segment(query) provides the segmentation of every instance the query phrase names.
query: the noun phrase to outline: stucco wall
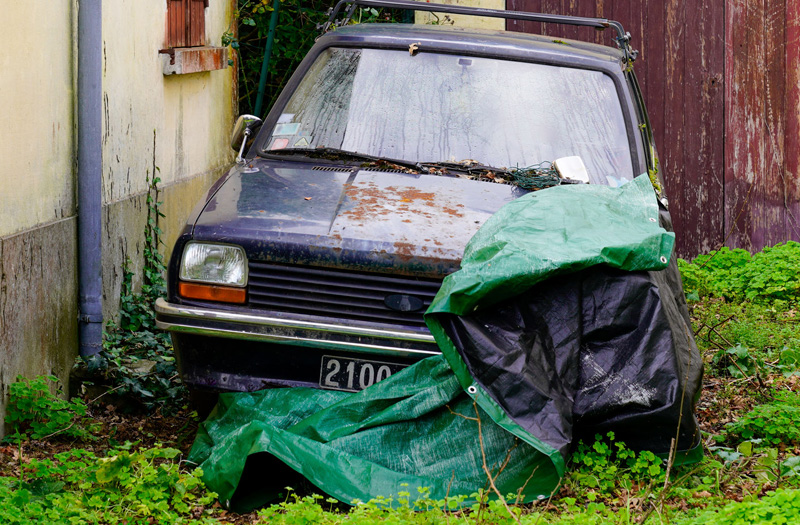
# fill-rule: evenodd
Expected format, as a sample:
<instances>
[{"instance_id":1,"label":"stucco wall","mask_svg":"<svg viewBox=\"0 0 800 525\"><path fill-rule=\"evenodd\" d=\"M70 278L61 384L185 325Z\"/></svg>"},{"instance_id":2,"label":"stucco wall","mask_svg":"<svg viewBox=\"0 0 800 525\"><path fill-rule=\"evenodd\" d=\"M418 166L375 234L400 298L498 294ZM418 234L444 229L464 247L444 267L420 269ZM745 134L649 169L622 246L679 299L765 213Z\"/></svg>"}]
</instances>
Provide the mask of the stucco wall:
<instances>
[{"instance_id":1,"label":"stucco wall","mask_svg":"<svg viewBox=\"0 0 800 525\"><path fill-rule=\"evenodd\" d=\"M0 127L2 134L0 145L0 238L49 222L74 215L73 162L73 23L75 12L72 0L30 0L23 2L3 2L0 29L6 43L0 54Z\"/></svg>"},{"instance_id":2,"label":"stucco wall","mask_svg":"<svg viewBox=\"0 0 800 525\"><path fill-rule=\"evenodd\" d=\"M0 239L0 386L3 395L0 401L0 436L3 432L4 406L8 386L19 375L30 377L43 374L58 376L65 385L77 350L77 299L76 232L77 222L73 217L53 222Z\"/></svg>"},{"instance_id":3,"label":"stucco wall","mask_svg":"<svg viewBox=\"0 0 800 525\"><path fill-rule=\"evenodd\" d=\"M66 381L77 346L77 305L75 249L76 236L74 174L74 31L76 12L73 0L31 0L24 2L3 2L0 30L7 44L0 53L0 130L0 260L0 435L3 431L4 401L8 386L19 375L54 374Z\"/></svg>"},{"instance_id":4,"label":"stucco wall","mask_svg":"<svg viewBox=\"0 0 800 525\"><path fill-rule=\"evenodd\" d=\"M0 54L0 96L3 139L0 143L0 287L0 433L8 384L19 375L57 374L65 383L77 351L77 242L75 148L77 5L73 0L32 0L4 3L0 31L9 43ZM227 144L234 116L234 74L232 68L186 75L164 76L159 51L164 45L167 0L116 0L103 3L103 242L104 316L112 317L118 309L122 262L129 256L135 271L141 267L147 177L154 174L161 178L164 239L167 245L178 235L193 205L234 157ZM205 15L207 45L221 45L221 35L228 29L234 0L211 0Z\"/></svg>"},{"instance_id":5,"label":"stucco wall","mask_svg":"<svg viewBox=\"0 0 800 525\"><path fill-rule=\"evenodd\" d=\"M440 13L433 14L424 12L416 12L415 23L421 24L430 23L440 23L445 22L444 17L448 16L456 26L476 28L505 30L505 20L500 18L477 17L466 15L448 15ZM504 10L506 6L506 0L435 0L435 3L452 4L489 9Z\"/></svg>"},{"instance_id":6,"label":"stucco wall","mask_svg":"<svg viewBox=\"0 0 800 525\"><path fill-rule=\"evenodd\" d=\"M227 142L233 117L230 100L232 69L181 75L164 76L158 51L164 48L166 1L116 0L103 5L104 48L103 75L104 105L104 201L110 203L146 191L146 175L158 167L158 175L166 185L229 162L229 149L219 147ZM206 34L209 45L218 45L230 19L230 0L212 0L206 12Z\"/></svg>"},{"instance_id":7,"label":"stucco wall","mask_svg":"<svg viewBox=\"0 0 800 525\"><path fill-rule=\"evenodd\" d=\"M165 217L161 225L167 250L178 234L194 203L233 159L228 143L234 116L232 92L234 79L233 68L183 75L164 75L158 51L164 48L166 1L117 0L103 3L104 51L103 92L104 135L103 142L104 170L103 266L104 314L107 318L116 312L122 275L120 268L127 257L135 270L141 267L146 208L144 204L148 177L154 174L161 179ZM220 46L222 34L229 28L233 5L231 0L211 0L206 11L206 40L208 45Z\"/></svg>"}]
</instances>

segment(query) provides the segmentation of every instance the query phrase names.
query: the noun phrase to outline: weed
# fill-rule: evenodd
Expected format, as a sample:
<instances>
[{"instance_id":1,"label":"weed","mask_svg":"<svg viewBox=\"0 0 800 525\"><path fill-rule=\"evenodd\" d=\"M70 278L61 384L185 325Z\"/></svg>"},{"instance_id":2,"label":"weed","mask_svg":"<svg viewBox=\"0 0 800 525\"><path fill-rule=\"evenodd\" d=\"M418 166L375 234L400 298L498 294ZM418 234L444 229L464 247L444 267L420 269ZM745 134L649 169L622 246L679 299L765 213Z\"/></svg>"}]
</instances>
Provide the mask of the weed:
<instances>
[{"instance_id":1,"label":"weed","mask_svg":"<svg viewBox=\"0 0 800 525\"><path fill-rule=\"evenodd\" d=\"M40 439L58 436L77 439L85 439L90 437L91 419L87 417L87 405L80 399L64 400L62 388L56 376L41 376L31 379L18 376L17 381L9 385L9 399L7 404L5 421L10 427L9 437L17 440L29 438ZM56 393L51 392L51 385L56 385Z\"/></svg>"},{"instance_id":2,"label":"weed","mask_svg":"<svg viewBox=\"0 0 800 525\"><path fill-rule=\"evenodd\" d=\"M748 301L732 303L722 299L704 298L692 305L692 315L695 328L695 340L711 366L708 370L715 374L736 378L753 377L759 372L766 375L772 372L780 372L788 376L800 371L800 316L794 308L774 303L770 305L752 303Z\"/></svg>"},{"instance_id":3,"label":"weed","mask_svg":"<svg viewBox=\"0 0 800 525\"><path fill-rule=\"evenodd\" d=\"M690 293L694 292L700 296L709 295L738 300L750 300L757 303L766 304L797 303L800 299L800 274L797 270L800 265L800 243L791 241L772 247L768 247L751 257L746 251L739 249L730 250L726 248L700 256L690 263L680 259L679 264L685 288Z\"/></svg>"},{"instance_id":4,"label":"weed","mask_svg":"<svg viewBox=\"0 0 800 525\"><path fill-rule=\"evenodd\" d=\"M32 459L22 466L19 478L0 477L0 523L30 523L39 522L62 523L217 523L208 518L208 508L213 502L217 494L207 492L201 480L202 470L187 473L180 470L177 458L180 451L168 448L134 449L129 443L100 458L94 452L78 449L55 454L52 459Z\"/></svg>"},{"instance_id":5,"label":"weed","mask_svg":"<svg viewBox=\"0 0 800 525\"><path fill-rule=\"evenodd\" d=\"M130 269L130 261L124 262L120 299L120 316L118 324L108 323L104 334L103 351L89 359L85 365L89 376L101 375L114 395L139 401L147 409L163 408L168 409L176 399L182 398L185 392L179 379L169 335L157 329L155 324L154 305L156 299L166 294L166 285L164 277L165 265L159 249L162 244L161 238L162 232L158 225L159 218L164 217L160 209L161 204L158 200L160 178L148 179L149 190L146 200L148 214L144 232L143 269L141 292L135 292L133 285L134 274Z\"/></svg>"},{"instance_id":6,"label":"weed","mask_svg":"<svg viewBox=\"0 0 800 525\"><path fill-rule=\"evenodd\" d=\"M701 296L711 295L724 296L732 294L730 275L734 270L747 264L751 257L747 251L740 249L731 250L723 246L720 250L714 251L706 255L700 255L690 263L682 259L678 261L685 290L690 294L694 292Z\"/></svg>"},{"instance_id":7,"label":"weed","mask_svg":"<svg viewBox=\"0 0 800 525\"><path fill-rule=\"evenodd\" d=\"M624 443L615 441L614 432L609 432L604 440L600 434L595 436L595 441L589 445L580 441L571 458L572 470L569 476L571 488L577 493L583 495L590 501L597 500L598 493L613 494L622 490L630 490L637 486L662 483L665 475L662 465L662 460L650 451L635 452L627 448Z\"/></svg>"},{"instance_id":8,"label":"weed","mask_svg":"<svg viewBox=\"0 0 800 525\"><path fill-rule=\"evenodd\" d=\"M800 395L794 392L776 394L774 401L759 405L736 421L728 425L727 430L730 435L739 436L745 439L762 439L766 444L777 445L800 444Z\"/></svg>"},{"instance_id":9,"label":"weed","mask_svg":"<svg viewBox=\"0 0 800 525\"><path fill-rule=\"evenodd\" d=\"M746 501L731 503L721 508L709 510L689 519L683 519L678 522L682 524L701 523L712 525L728 525L758 523L798 523L800 519L800 490L778 490L760 499L750 498Z\"/></svg>"},{"instance_id":10,"label":"weed","mask_svg":"<svg viewBox=\"0 0 800 525\"><path fill-rule=\"evenodd\" d=\"M730 348L726 349L721 348L712 356L712 363L718 372L726 372L730 377L737 378L746 378L757 374L763 364L759 366L758 358L754 357L746 347L740 344L738 344Z\"/></svg>"}]
</instances>

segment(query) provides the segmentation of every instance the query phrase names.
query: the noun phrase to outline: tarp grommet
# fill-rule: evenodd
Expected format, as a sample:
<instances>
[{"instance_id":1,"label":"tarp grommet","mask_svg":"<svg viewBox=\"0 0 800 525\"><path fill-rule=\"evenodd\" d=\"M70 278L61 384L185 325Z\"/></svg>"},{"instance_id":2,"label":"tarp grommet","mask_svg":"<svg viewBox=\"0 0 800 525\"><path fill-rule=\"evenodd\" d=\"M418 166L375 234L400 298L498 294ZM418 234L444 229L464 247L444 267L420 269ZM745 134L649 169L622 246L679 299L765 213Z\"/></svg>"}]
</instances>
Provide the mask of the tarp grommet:
<instances>
[{"instance_id":1,"label":"tarp grommet","mask_svg":"<svg viewBox=\"0 0 800 525\"><path fill-rule=\"evenodd\" d=\"M666 264L668 261L666 257L661 255L660 260L663 264Z\"/></svg>"},{"instance_id":2,"label":"tarp grommet","mask_svg":"<svg viewBox=\"0 0 800 525\"><path fill-rule=\"evenodd\" d=\"M478 390L477 389L474 385L470 385L467 389L467 392L472 395L476 394Z\"/></svg>"},{"instance_id":3,"label":"tarp grommet","mask_svg":"<svg viewBox=\"0 0 800 525\"><path fill-rule=\"evenodd\" d=\"M657 222L657 219L655 218L651 218L653 217L649 218L650 222Z\"/></svg>"}]
</instances>

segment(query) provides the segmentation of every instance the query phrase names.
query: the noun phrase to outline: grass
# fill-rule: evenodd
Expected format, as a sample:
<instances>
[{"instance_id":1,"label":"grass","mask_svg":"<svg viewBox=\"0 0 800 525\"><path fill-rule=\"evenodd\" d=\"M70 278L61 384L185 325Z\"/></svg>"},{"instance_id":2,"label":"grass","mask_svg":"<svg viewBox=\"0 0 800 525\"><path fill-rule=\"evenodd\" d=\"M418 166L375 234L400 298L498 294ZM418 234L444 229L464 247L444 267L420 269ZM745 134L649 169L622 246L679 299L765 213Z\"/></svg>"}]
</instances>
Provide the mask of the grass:
<instances>
[{"instance_id":1,"label":"grass","mask_svg":"<svg viewBox=\"0 0 800 525\"><path fill-rule=\"evenodd\" d=\"M509 505L481 493L483 503L460 509L460 499L432 500L424 489L413 494L398 486L398 494L349 507L324 496L287 490L284 501L246 515L226 511L204 487L197 471L188 470L182 461L197 423L191 414L178 407L163 411L124 415L111 405L74 399L68 403L49 393L58 388L51 378L21 380L12 387L7 423L12 430L0 450L0 523L154 523L269 523L298 524L441 523L542 524L703 523L724 524L765 522L791 523L800 521L800 317L797 298L780 285L779 277L758 275L772 264L761 256L722 253L717 257L713 253L693 263L682 262L695 336L706 366L704 387L696 412L704 436L705 458L698 464L668 468L650 453L633 453L611 435L578 446L571 460L569 472L552 498L527 505L512 505L515 495L508 495ZM769 251L781 257L777 273L800 267L800 262L786 259L798 250L777 248ZM746 283L756 275L756 293L749 290Z\"/></svg>"}]
</instances>

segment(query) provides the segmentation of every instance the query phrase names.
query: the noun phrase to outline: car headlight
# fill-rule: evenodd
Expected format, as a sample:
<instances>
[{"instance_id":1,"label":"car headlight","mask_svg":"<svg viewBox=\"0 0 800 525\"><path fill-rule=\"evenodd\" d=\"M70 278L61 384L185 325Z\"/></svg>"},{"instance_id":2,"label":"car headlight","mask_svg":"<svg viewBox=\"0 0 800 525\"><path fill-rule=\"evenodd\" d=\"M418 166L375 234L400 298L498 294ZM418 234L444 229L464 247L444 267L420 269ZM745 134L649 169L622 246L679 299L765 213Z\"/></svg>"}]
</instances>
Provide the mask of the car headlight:
<instances>
[{"instance_id":1,"label":"car headlight","mask_svg":"<svg viewBox=\"0 0 800 525\"><path fill-rule=\"evenodd\" d=\"M181 262L179 277L183 281L195 282L226 286L243 287L247 286L247 260L243 249L238 246L197 242L190 242L185 246Z\"/></svg>"}]
</instances>

